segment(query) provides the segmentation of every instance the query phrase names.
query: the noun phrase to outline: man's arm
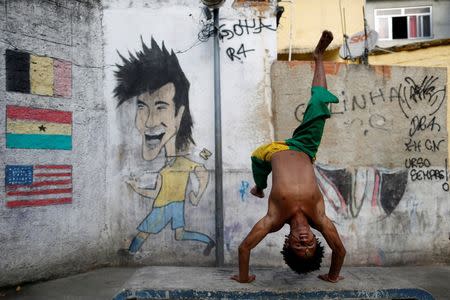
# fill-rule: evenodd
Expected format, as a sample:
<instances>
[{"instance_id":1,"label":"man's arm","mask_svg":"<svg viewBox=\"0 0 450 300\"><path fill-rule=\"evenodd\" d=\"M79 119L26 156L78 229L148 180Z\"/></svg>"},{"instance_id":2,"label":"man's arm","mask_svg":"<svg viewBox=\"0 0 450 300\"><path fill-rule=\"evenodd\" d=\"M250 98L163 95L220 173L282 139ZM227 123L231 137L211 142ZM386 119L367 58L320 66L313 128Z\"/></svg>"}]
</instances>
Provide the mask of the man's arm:
<instances>
[{"instance_id":1,"label":"man's arm","mask_svg":"<svg viewBox=\"0 0 450 300\"><path fill-rule=\"evenodd\" d=\"M249 275L249 269L250 251L259 244L260 241L264 239L267 234L272 231L273 225L271 218L267 216L264 217L256 223L250 232L240 245L239 248L239 275L235 275L230 278L242 283L247 283L251 282L256 279L254 275Z\"/></svg>"},{"instance_id":2,"label":"man's arm","mask_svg":"<svg viewBox=\"0 0 450 300\"><path fill-rule=\"evenodd\" d=\"M158 174L156 185L154 189L146 189L138 187L136 180L132 179L125 182L137 193L143 196L151 198L156 198L160 190L161 186L161 176L162 175Z\"/></svg>"},{"instance_id":3,"label":"man's arm","mask_svg":"<svg viewBox=\"0 0 450 300\"><path fill-rule=\"evenodd\" d=\"M197 194L193 191L190 192L189 197L190 202L194 205L198 205L198 203L207 186L209 178L209 174L207 169L202 165L198 165L194 170L194 173L199 181L199 186Z\"/></svg>"},{"instance_id":4,"label":"man's arm","mask_svg":"<svg viewBox=\"0 0 450 300\"><path fill-rule=\"evenodd\" d=\"M328 217L323 216L322 221L319 225L317 229L321 232L328 244L332 250L332 256L330 269L328 274L321 275L318 277L326 281L336 282L344 278L339 276L341 268L343 264L346 253L346 251L337 231L334 225Z\"/></svg>"}]
</instances>

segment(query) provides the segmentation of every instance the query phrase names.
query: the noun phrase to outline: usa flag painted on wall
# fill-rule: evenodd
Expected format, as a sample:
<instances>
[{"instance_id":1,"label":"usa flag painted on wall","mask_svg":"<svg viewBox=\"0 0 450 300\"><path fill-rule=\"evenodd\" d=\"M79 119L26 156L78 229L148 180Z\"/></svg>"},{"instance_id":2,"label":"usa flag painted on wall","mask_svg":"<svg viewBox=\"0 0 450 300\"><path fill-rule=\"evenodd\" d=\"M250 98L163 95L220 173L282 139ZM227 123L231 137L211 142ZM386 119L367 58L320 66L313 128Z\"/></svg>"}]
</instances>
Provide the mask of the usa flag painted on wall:
<instances>
[{"instance_id":1,"label":"usa flag painted on wall","mask_svg":"<svg viewBox=\"0 0 450 300\"><path fill-rule=\"evenodd\" d=\"M29 206L41 206L72 203L72 165L7 165L5 169L6 205L11 208Z\"/></svg>"}]
</instances>

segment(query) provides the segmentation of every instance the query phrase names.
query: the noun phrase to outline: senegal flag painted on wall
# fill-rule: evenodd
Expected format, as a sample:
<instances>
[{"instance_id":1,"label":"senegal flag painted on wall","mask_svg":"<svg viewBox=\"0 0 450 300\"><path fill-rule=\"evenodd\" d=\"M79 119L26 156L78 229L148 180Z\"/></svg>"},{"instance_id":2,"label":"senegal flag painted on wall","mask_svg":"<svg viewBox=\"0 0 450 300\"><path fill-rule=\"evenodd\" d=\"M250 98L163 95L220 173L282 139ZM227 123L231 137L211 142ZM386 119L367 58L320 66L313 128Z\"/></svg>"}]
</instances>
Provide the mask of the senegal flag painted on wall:
<instances>
[{"instance_id":1,"label":"senegal flag painted on wall","mask_svg":"<svg viewBox=\"0 0 450 300\"><path fill-rule=\"evenodd\" d=\"M72 112L46 109L41 109L26 107L7 105L6 112L7 126L6 135L6 148L12 148L35 149L47 149L68 150L72 150Z\"/></svg>"}]
</instances>

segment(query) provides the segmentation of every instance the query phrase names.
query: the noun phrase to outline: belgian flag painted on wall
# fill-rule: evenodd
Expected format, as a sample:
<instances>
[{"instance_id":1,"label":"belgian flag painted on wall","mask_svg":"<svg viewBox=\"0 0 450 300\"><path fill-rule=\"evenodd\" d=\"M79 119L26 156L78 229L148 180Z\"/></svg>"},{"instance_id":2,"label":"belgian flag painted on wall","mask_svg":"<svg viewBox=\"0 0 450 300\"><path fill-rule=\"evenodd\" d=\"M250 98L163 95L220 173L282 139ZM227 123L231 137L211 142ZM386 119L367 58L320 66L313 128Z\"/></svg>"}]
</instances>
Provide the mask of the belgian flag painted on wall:
<instances>
[{"instance_id":1,"label":"belgian flag painted on wall","mask_svg":"<svg viewBox=\"0 0 450 300\"><path fill-rule=\"evenodd\" d=\"M67 61L52 58L44 56L39 56L24 52L10 50L6 50L5 56L6 64L6 91L27 93L46 96L70 98L72 86L72 64Z\"/></svg>"}]
</instances>

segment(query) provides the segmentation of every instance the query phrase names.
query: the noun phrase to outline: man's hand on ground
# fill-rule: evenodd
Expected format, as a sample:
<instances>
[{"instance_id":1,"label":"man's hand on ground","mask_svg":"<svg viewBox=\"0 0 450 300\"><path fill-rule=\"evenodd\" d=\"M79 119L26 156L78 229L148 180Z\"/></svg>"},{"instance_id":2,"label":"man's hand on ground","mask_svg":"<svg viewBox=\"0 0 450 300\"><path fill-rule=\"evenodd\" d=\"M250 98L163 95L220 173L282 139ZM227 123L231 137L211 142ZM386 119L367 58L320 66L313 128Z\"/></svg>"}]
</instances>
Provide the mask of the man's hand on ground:
<instances>
[{"instance_id":1,"label":"man's hand on ground","mask_svg":"<svg viewBox=\"0 0 450 300\"><path fill-rule=\"evenodd\" d=\"M322 280L330 282L335 283L339 281L344 279L344 277L339 275L337 279L333 279L327 274L322 274L324 275L319 275L318 278L322 279Z\"/></svg>"},{"instance_id":2,"label":"man's hand on ground","mask_svg":"<svg viewBox=\"0 0 450 300\"><path fill-rule=\"evenodd\" d=\"M251 274L246 278L242 279L240 279L239 275L234 275L231 277L229 278L231 279L241 283L249 283L255 280L256 278L256 276Z\"/></svg>"}]
</instances>

